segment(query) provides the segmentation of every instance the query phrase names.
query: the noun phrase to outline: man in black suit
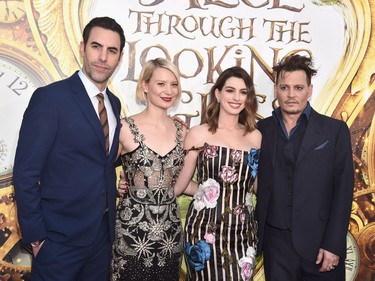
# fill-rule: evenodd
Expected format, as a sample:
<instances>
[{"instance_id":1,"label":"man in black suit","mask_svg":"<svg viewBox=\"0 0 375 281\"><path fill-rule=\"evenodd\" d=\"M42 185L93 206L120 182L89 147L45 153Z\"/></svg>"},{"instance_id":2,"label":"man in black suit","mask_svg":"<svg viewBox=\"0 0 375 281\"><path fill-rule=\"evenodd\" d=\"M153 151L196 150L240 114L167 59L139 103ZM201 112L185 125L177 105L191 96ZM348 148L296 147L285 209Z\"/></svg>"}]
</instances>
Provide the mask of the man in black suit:
<instances>
[{"instance_id":1,"label":"man in black suit","mask_svg":"<svg viewBox=\"0 0 375 281\"><path fill-rule=\"evenodd\" d=\"M25 112L20 132L14 167L14 187L23 242L32 244L33 255L31 280L36 281L42 280L55 281L107 281L109 277L109 269L112 243L114 239L116 192L116 176L114 162L118 154L121 105L119 99L107 89L107 82L121 61L125 40L123 29L115 20L107 17L93 18L83 30L83 41L80 45L80 53L83 59L83 68L68 78L37 89L34 93Z\"/></svg>"},{"instance_id":2,"label":"man in black suit","mask_svg":"<svg viewBox=\"0 0 375 281\"><path fill-rule=\"evenodd\" d=\"M272 116L258 122L258 127L262 134L262 142L259 162L258 187L256 213L259 225L258 236L258 254L263 250L265 276L267 281L295 281L330 280L341 281L345 280L346 235L348 229L353 193L354 177L350 133L347 126L344 122L317 113L309 104L313 88L310 78L318 72L312 67L312 59L296 54L286 57L273 68L276 75L275 94L280 106L274 111Z\"/></svg>"}]
</instances>

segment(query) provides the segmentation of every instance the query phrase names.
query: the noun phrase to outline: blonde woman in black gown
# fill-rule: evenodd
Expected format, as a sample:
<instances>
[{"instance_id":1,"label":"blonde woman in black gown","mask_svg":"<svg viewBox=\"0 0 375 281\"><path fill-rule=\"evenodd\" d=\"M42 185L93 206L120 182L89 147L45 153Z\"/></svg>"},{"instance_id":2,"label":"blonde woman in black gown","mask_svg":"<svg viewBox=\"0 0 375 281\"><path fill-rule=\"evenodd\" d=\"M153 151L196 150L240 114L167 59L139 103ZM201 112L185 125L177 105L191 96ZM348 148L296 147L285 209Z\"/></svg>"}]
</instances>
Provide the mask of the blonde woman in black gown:
<instances>
[{"instance_id":1,"label":"blonde woman in black gown","mask_svg":"<svg viewBox=\"0 0 375 281\"><path fill-rule=\"evenodd\" d=\"M210 103L203 114L203 124L193 127L188 133L185 139L184 147L187 152L185 159L185 164L176 184L176 193L194 194L194 198L189 207L186 220L185 233L185 257L187 261L188 275L188 280L251 280L255 261L255 255L257 239L256 234L257 225L254 216L254 195L261 135L257 129L255 120L257 105L253 83L251 78L245 70L239 67L233 67L224 71L219 77L210 92ZM191 181L195 168L197 168L197 182Z\"/></svg>"},{"instance_id":2,"label":"blonde woman in black gown","mask_svg":"<svg viewBox=\"0 0 375 281\"><path fill-rule=\"evenodd\" d=\"M182 167L184 161L183 140L187 130L179 123L168 117L167 110L178 102L181 94L181 88L178 70L171 62L165 59L159 58L146 62L141 72L137 88L137 100L146 103L146 109L140 113L122 120L122 126L120 134L120 142L121 158L126 179L129 184L129 189L120 200L117 211L116 226L116 236L113 248L113 256L111 270L111 281L129 280L178 280L183 249L183 238L181 222L174 190L175 181Z\"/></svg>"}]
</instances>

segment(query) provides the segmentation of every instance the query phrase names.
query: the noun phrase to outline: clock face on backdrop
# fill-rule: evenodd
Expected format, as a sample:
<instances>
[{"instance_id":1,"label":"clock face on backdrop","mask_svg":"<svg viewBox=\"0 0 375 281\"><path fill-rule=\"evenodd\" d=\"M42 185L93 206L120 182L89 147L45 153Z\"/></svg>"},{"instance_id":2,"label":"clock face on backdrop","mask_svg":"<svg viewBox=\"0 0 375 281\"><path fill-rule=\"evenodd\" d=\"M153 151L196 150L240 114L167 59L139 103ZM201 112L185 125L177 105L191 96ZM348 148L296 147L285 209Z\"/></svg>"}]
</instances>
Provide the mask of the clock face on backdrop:
<instances>
[{"instance_id":1,"label":"clock face on backdrop","mask_svg":"<svg viewBox=\"0 0 375 281\"><path fill-rule=\"evenodd\" d=\"M347 254L345 262L346 274L346 280L349 281L354 281L357 275L359 267L359 263L360 259L358 246L356 241L352 234L348 231L347 238Z\"/></svg>"},{"instance_id":2,"label":"clock face on backdrop","mask_svg":"<svg viewBox=\"0 0 375 281\"><path fill-rule=\"evenodd\" d=\"M0 0L0 23L4 23L6 24L10 23L14 23L22 19L26 12L25 9L25 5L23 1L20 1Z\"/></svg>"},{"instance_id":3,"label":"clock face on backdrop","mask_svg":"<svg viewBox=\"0 0 375 281\"><path fill-rule=\"evenodd\" d=\"M0 122L1 126L0 137L0 245L1 249L0 254L0 266L4 272L10 272L4 276L9 276L10 280L22 280L21 277L27 277L30 271L31 259L30 255L22 249L20 241L20 232L16 217L16 211L14 193L12 183L12 175L15 152L17 143L19 130L22 120L23 113L36 86L37 81L36 76L33 75L16 60L6 57L0 56Z\"/></svg>"},{"instance_id":4,"label":"clock face on backdrop","mask_svg":"<svg viewBox=\"0 0 375 281\"><path fill-rule=\"evenodd\" d=\"M34 83L29 76L24 73L20 67L15 64L0 57L0 122L2 130L0 132L0 176L5 176L12 173L15 151L18 138L19 128L21 124L23 115L33 91L36 89Z\"/></svg>"},{"instance_id":5,"label":"clock face on backdrop","mask_svg":"<svg viewBox=\"0 0 375 281\"><path fill-rule=\"evenodd\" d=\"M12 44L5 43L0 40L0 128L0 227L0 280L30 280L31 261L31 257L21 246L21 238L19 226L17 220L15 200L12 178L13 166L18 136L24 112L35 89L43 84L47 76L42 65L38 63L33 56L33 51L22 47L18 48L14 48L14 42L10 41Z\"/></svg>"}]
</instances>

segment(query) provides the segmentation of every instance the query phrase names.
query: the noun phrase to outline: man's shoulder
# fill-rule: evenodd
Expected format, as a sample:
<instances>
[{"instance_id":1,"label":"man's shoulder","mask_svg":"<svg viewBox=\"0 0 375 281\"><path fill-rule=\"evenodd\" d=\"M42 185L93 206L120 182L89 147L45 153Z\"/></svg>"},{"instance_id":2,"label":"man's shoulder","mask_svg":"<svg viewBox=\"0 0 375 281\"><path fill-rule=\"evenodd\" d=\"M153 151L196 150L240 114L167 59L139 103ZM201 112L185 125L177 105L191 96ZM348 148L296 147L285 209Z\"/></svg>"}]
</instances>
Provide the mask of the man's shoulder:
<instances>
[{"instance_id":1,"label":"man's shoulder","mask_svg":"<svg viewBox=\"0 0 375 281\"><path fill-rule=\"evenodd\" d=\"M338 119L337 119L333 117L322 114L317 112L318 111L313 110L311 115L311 119L314 120L314 119L326 126L335 127L339 127L347 124L342 120Z\"/></svg>"},{"instance_id":2,"label":"man's shoulder","mask_svg":"<svg viewBox=\"0 0 375 281\"><path fill-rule=\"evenodd\" d=\"M75 73L69 77L65 78L61 80L55 81L51 83L46 85L39 88L39 90L44 91L49 91L54 89L63 88L66 90L67 90L68 85L72 83L73 82L80 82L80 80L78 75L77 73L79 72L77 72Z\"/></svg>"},{"instance_id":3,"label":"man's shoulder","mask_svg":"<svg viewBox=\"0 0 375 281\"><path fill-rule=\"evenodd\" d=\"M272 126L275 122L275 120L273 116L268 116L270 117L267 117L258 121L257 123L257 127L260 132L263 133L268 127Z\"/></svg>"},{"instance_id":4,"label":"man's shoulder","mask_svg":"<svg viewBox=\"0 0 375 281\"><path fill-rule=\"evenodd\" d=\"M267 117L266 117L262 119L261 119L256 123L259 124L267 124L275 119L274 118L273 116L269 116Z\"/></svg>"}]
</instances>

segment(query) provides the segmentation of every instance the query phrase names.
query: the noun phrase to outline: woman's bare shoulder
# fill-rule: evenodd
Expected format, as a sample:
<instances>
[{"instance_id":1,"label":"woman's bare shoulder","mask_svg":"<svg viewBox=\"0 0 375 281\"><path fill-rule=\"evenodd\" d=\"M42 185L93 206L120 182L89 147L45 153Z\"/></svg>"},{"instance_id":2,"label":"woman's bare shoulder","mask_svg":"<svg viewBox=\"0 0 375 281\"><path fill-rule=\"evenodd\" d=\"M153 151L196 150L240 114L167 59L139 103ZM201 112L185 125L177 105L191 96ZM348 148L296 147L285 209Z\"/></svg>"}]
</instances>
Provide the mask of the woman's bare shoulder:
<instances>
[{"instance_id":1,"label":"woman's bare shoulder","mask_svg":"<svg viewBox=\"0 0 375 281\"><path fill-rule=\"evenodd\" d=\"M209 133L207 124L200 124L202 125L198 125L194 126L188 130L185 140L186 147L198 147L203 146L207 138L208 133Z\"/></svg>"},{"instance_id":2,"label":"woman's bare shoulder","mask_svg":"<svg viewBox=\"0 0 375 281\"><path fill-rule=\"evenodd\" d=\"M251 144L252 148L254 148L259 149L261 145L262 137L262 136L261 132L257 129L256 129L250 133L246 135L247 141L248 139L249 144Z\"/></svg>"},{"instance_id":3,"label":"woman's bare shoulder","mask_svg":"<svg viewBox=\"0 0 375 281\"><path fill-rule=\"evenodd\" d=\"M188 130L188 135L194 136L195 137L199 137L197 136L203 135L203 138L208 132L208 125L206 124L200 124L202 125L198 125L194 126Z\"/></svg>"}]
</instances>

